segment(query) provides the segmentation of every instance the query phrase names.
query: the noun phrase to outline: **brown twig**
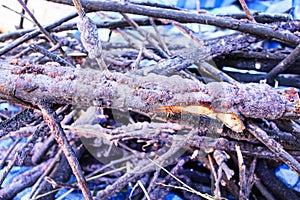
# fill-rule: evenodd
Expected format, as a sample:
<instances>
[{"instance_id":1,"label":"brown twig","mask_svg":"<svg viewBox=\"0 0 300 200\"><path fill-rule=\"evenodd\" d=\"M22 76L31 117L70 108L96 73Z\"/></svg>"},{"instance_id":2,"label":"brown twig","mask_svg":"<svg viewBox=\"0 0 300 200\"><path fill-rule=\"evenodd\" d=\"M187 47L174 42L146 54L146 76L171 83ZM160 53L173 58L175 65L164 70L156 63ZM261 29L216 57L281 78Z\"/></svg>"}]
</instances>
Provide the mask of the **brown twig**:
<instances>
[{"instance_id":1,"label":"brown twig","mask_svg":"<svg viewBox=\"0 0 300 200\"><path fill-rule=\"evenodd\" d=\"M44 119L48 125L58 144L62 149L70 165L75 176L76 177L85 199L91 200L93 199L90 192L88 188L82 171L79 163L72 148L69 143L65 134L60 124L57 120L57 117L55 113L50 107L50 105L44 102L41 102L37 104L41 110L43 114Z\"/></svg>"},{"instance_id":2,"label":"brown twig","mask_svg":"<svg viewBox=\"0 0 300 200\"><path fill-rule=\"evenodd\" d=\"M52 171L54 167L58 162L62 154L63 153L61 149L60 149L55 156L51 161L47 167L47 168L44 172L39 178L36 182L32 187L32 189L29 195L28 194L29 198L35 197L34 196L37 191L38 187L40 187L41 183L43 182L45 177Z\"/></svg>"},{"instance_id":3,"label":"brown twig","mask_svg":"<svg viewBox=\"0 0 300 200\"><path fill-rule=\"evenodd\" d=\"M85 15L86 17L86 14L81 4L80 0L73 0L74 5L81 20L82 20Z\"/></svg>"},{"instance_id":4,"label":"brown twig","mask_svg":"<svg viewBox=\"0 0 300 200\"><path fill-rule=\"evenodd\" d=\"M247 195L247 186L246 169L246 164L245 166L244 161L242 153L240 149L240 146L236 145L236 149L238 162L239 174L239 184L240 188L239 193L239 199L247 199L250 197L248 196Z\"/></svg>"},{"instance_id":5,"label":"brown twig","mask_svg":"<svg viewBox=\"0 0 300 200\"><path fill-rule=\"evenodd\" d=\"M175 21L170 22L184 34L188 37L192 39L194 41L201 46L204 46L204 42L199 38L199 34L197 34L191 29Z\"/></svg>"},{"instance_id":6,"label":"brown twig","mask_svg":"<svg viewBox=\"0 0 300 200\"><path fill-rule=\"evenodd\" d=\"M240 3L248 19L253 22L256 22L252 15L251 14L245 1L246 0L239 0Z\"/></svg>"}]
</instances>

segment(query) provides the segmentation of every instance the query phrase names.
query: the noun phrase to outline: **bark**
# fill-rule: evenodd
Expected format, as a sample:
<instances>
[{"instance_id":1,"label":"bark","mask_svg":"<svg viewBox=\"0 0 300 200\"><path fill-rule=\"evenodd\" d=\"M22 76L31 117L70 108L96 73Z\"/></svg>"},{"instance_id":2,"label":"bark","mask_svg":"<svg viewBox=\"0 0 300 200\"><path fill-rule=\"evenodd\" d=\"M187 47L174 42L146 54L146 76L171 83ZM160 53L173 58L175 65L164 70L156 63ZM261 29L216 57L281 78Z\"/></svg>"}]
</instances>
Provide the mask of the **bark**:
<instances>
[{"instance_id":1,"label":"bark","mask_svg":"<svg viewBox=\"0 0 300 200\"><path fill-rule=\"evenodd\" d=\"M234 126L239 124L225 124L236 119L236 123L242 123L240 117L275 119L284 118L288 119L299 117L300 114L298 93L292 88L283 90L275 89L265 84L258 84L254 83L244 84L237 83L234 85L223 82L214 82L206 84L201 82L183 78L178 75L164 76L152 73L141 75L137 75L130 73L125 74L106 71L102 72L90 69L77 69L66 67L57 67L50 65L39 66L39 65L20 67L7 64L3 62L0 66L2 74L0 77L0 99L18 99L31 104L35 105L41 101L45 101L56 104L71 104L84 106L88 106L94 104L117 108L129 108L140 111L147 112L166 112L185 113L208 116L221 121L230 128L234 130ZM221 117L229 117L232 119L218 119ZM238 132L242 131L245 128L237 128ZM159 64L156 69L160 68Z\"/></svg>"}]
</instances>

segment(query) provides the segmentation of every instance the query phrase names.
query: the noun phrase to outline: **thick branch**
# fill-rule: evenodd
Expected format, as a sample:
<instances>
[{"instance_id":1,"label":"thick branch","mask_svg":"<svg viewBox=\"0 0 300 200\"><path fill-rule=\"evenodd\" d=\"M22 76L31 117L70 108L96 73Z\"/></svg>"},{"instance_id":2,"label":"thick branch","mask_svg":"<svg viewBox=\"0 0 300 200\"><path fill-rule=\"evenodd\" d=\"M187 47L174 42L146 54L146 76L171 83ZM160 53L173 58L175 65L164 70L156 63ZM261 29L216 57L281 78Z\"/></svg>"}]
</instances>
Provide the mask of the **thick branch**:
<instances>
[{"instance_id":1,"label":"thick branch","mask_svg":"<svg viewBox=\"0 0 300 200\"><path fill-rule=\"evenodd\" d=\"M30 103L35 104L41 100L57 104L76 104L87 106L94 103L98 103L117 108L130 108L146 112L154 112L158 111L169 112L176 112L181 111L187 113L212 116L219 120L220 115L214 115L217 113L230 113L230 117L242 115L246 117L274 119L282 118L294 118L300 116L299 105L299 98L297 93L294 89L278 90L271 87L265 84L257 84L253 83L232 85L224 82L217 82L205 84L188 79L184 79L178 75L173 75L169 77L150 73L143 76L137 75L106 72L101 72L89 69L77 69L65 67L56 67L47 65L41 66L29 66L23 67L13 66L2 62L0 65L1 74L0 79L0 99L6 99L17 98Z\"/></svg>"}]
</instances>

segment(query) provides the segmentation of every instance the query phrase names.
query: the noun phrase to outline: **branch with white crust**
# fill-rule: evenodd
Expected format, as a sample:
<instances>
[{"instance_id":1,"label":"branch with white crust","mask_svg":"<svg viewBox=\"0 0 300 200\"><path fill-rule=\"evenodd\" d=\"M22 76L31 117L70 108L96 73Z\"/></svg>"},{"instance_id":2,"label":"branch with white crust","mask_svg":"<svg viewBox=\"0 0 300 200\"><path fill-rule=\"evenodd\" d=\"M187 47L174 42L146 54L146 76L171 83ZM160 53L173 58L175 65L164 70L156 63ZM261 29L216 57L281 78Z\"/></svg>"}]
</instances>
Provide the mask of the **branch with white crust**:
<instances>
[{"instance_id":1,"label":"branch with white crust","mask_svg":"<svg viewBox=\"0 0 300 200\"><path fill-rule=\"evenodd\" d=\"M134 110L150 113L159 112L168 113L179 113L200 115L204 115L223 122L226 126L237 132L244 131L244 126L242 122L242 117L274 119L284 118L288 119L293 118L298 118L300 115L300 102L298 94L293 88L283 90L275 89L265 84L258 84L254 83L233 85L223 82L215 82L206 84L183 78L178 75L166 76L150 73L144 76L129 73L125 74L114 72L101 72L90 69L77 69L66 67L60 67L49 65L37 65L21 67L12 65L2 62L0 65L0 99L5 99L9 100L16 99L35 105L37 102L44 101L55 104L73 104L87 106L97 103L116 108L130 108Z\"/></svg>"}]
</instances>

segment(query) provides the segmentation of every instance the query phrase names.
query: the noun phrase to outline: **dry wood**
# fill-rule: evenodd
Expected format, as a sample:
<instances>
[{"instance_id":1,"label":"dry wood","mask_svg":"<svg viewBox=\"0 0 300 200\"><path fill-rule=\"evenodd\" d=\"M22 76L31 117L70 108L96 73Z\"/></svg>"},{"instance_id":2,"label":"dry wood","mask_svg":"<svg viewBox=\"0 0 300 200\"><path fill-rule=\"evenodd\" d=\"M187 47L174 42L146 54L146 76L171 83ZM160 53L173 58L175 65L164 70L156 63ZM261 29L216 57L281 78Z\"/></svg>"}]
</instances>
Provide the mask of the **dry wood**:
<instances>
[{"instance_id":1,"label":"dry wood","mask_svg":"<svg viewBox=\"0 0 300 200\"><path fill-rule=\"evenodd\" d=\"M110 107L121 108L131 108L135 110L146 112L180 113L200 115L204 115L223 122L228 127L237 132L241 132L245 129L241 117L274 119L285 118L294 118L300 116L299 105L299 98L297 93L294 89L278 90L271 87L265 84L257 84L253 83L232 85L224 82L216 82L205 84L180 77L179 75L175 75L168 77L150 73L143 76L137 75L106 72L101 72L89 69L74 69L66 67L44 66L31 66L19 67L3 63L0 67L2 74L0 78L0 97L3 99L12 99L16 98L34 105L42 100L56 104L72 104L86 106L94 104L99 104Z\"/></svg>"},{"instance_id":2,"label":"dry wood","mask_svg":"<svg viewBox=\"0 0 300 200\"><path fill-rule=\"evenodd\" d=\"M52 171L49 179L58 186L65 186L71 172L70 165L87 200L91 198L78 161L82 154L74 154L65 133L71 138L86 137L111 145L107 152L97 150L98 155L109 155L113 145L118 145L122 152L128 151L132 155L104 164L92 163L98 168L87 176L97 176L89 179L107 183L105 189L101 184L97 185L97 199L109 198L130 183L143 185L148 184L147 197L153 199L164 197L174 188L180 189L184 198L193 199L196 194L205 198L211 198L193 189L209 194L213 193L214 187L210 182L209 172L198 177L203 166L213 172L215 180L215 198L219 198L229 191L235 198L253 198L251 191L256 179L255 169L264 184L274 192L274 186L264 178L261 160L265 159L272 163L283 161L300 174L299 132L300 100L295 88L276 89L264 84L241 84L246 78L265 79L265 75L233 73L224 73L223 66L235 66L267 72L281 60L283 64L297 66L297 57L300 39L296 36L299 29L296 21L278 23L292 19L288 16L251 13L245 8L247 14L239 15L216 16L200 11L196 13L157 4L107 1L84 1L74 0L81 22L77 25L81 32L83 45L78 41L74 41L73 35L65 38L57 37L60 46L68 47L72 50L88 50L89 56L97 59L101 69L106 69L105 63L100 61L103 48L109 71L99 71L88 68L92 62L80 56L79 60L68 57L64 57L72 64L80 63L81 67L73 68L51 63L42 65L30 64L22 65L30 52L20 44L38 35L40 31L17 31L12 34L0 35L0 40L5 40L23 33L29 33L1 48L0 56L17 46L21 52L9 52L6 59L17 54L19 60L13 65L0 61L0 99L7 100L30 108L11 118L5 113L5 121L0 122L0 138L5 139L11 137L29 137L24 147L31 141L43 141L43 148L35 147L29 164L37 164L58 152L55 145L49 150L56 139L61 151L66 155ZM199 39L198 35L181 23L207 24L242 32L209 40ZM165 42L156 25L174 24L191 40L192 45L187 46L175 41ZM84 13L94 11L112 11L121 13L126 20L93 23ZM249 50L250 45L257 45L265 39L272 39L294 47L298 45L294 51L285 48L278 53L260 51L260 47ZM108 28L116 35L121 34L129 44L102 42L98 37L98 27ZM54 198L55 193L43 195L53 188L48 182L40 182L45 174L37 173L25 186L40 177L36 194L40 194L46 199ZM67 126L62 126L61 119L70 112L71 104L80 108L96 108L88 118L84 113L77 119L73 111L69 118L70 122ZM64 24L55 30L51 29L76 15L73 15L44 27L48 32L75 29L75 24ZM2 176L0 182L4 179L18 156L24 158L27 154L28 148L22 148L15 157L5 154L10 164ZM131 198L146 199L140 188L133 188ZM285 78L285 83L295 87L299 85L298 76ZM7 187L10 194L0 189L0 195L15 195L19 185L15 188ZM280 64L275 75L272 70L267 77L271 80L285 69ZM212 152L220 169L214 171L214 162L210 156L210 166L206 156ZM151 18L132 20L127 13L143 15ZM141 26L150 24L154 27L155 35L144 30ZM140 39L130 31L120 29L130 26L143 37ZM156 65L144 67L146 59L158 61ZM56 116L53 107L67 108L60 115ZM212 58L218 58L220 66L216 69L210 62ZM103 177L110 168L114 170L113 178ZM72 5L72 0L50 0ZM125 161L128 169L125 173L124 167L116 169L116 164L123 165ZM82 162L85 172L89 171L90 165ZM128 125L126 121L117 123L121 117L133 123ZM297 74L297 70L291 68L285 72ZM150 179L151 172L156 169L155 178ZM297 198L293 192L289 191L288 197ZM163 166L168 166L172 175L166 172ZM283 192L275 191L276 196L283 196ZM37 108L43 111L44 122ZM40 40L39 45L49 45ZM140 115L145 118L141 119L133 115ZM40 170L50 172L51 168ZM150 163L148 156L155 160ZM164 170L159 173L157 166ZM189 187L179 187L180 183ZM49 132L53 133L46 141ZM36 59L31 63L42 61ZM117 117L115 110L121 115ZM253 21L244 20L247 17ZM287 54L291 54L284 60Z\"/></svg>"}]
</instances>

